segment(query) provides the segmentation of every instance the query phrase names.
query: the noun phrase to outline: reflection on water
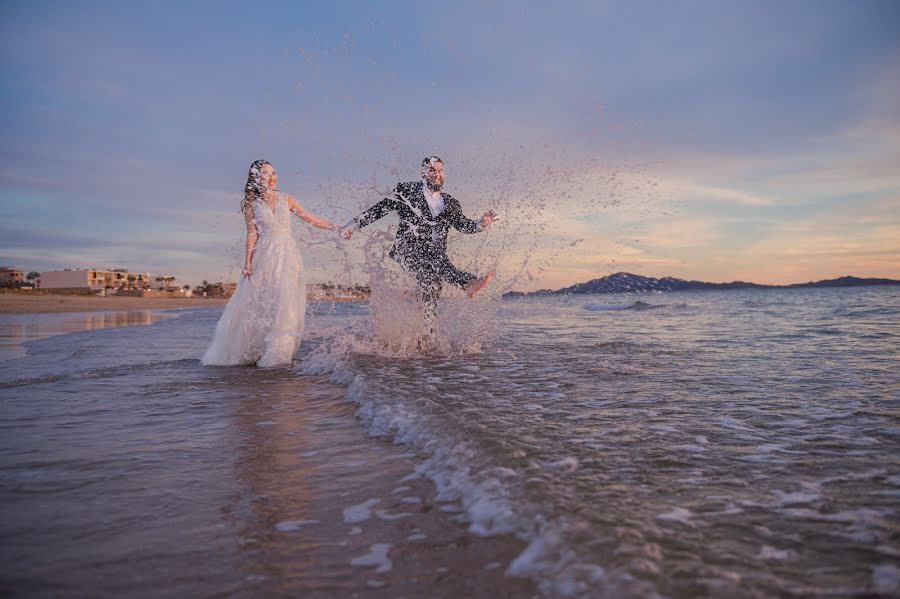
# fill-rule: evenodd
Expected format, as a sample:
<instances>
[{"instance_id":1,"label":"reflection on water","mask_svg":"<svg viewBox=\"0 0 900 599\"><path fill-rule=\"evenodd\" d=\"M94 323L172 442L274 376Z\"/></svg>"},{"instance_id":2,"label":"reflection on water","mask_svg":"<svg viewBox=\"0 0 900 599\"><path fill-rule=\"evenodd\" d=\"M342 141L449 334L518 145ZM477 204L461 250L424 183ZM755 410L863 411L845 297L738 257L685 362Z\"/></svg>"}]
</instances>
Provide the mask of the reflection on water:
<instances>
[{"instance_id":1,"label":"reflection on water","mask_svg":"<svg viewBox=\"0 0 900 599\"><path fill-rule=\"evenodd\" d=\"M319 377L300 377L288 369L201 367L198 359L211 335L221 310L200 310L152 325L48 338L29 345L30 355L0 370L0 540L0 596L45 597L302 597L306 599L363 596L375 597L418 596L465 597L530 596L528 584L504 581L498 570L484 570L486 562L510 561L523 547L492 540L473 544L453 513L432 508L429 499L434 489L423 480L403 481L415 464L401 447L367 438L352 415L356 407L345 401L346 389ZM352 561L368 554L374 544L391 545L392 568L384 572ZM372 513L349 524L343 510L375 499Z\"/></svg>"},{"instance_id":2,"label":"reflection on water","mask_svg":"<svg viewBox=\"0 0 900 599\"><path fill-rule=\"evenodd\" d=\"M900 384L900 294L894 288L676 293L644 297L540 297L504 302L497 314L499 333L482 352L397 354L364 343L365 305L312 306L295 369L203 368L198 361L222 311L205 309L151 325L53 337L28 344L28 357L0 365L0 586L29 596L470 597L534 597L534 589L509 590L519 580L531 580L547 597L885 597L899 594ZM494 546L481 533L516 532L529 544ZM368 440L362 432L402 441L402 446ZM388 563L366 558L389 544ZM412 468L438 485L407 478Z\"/></svg>"},{"instance_id":3,"label":"reflection on water","mask_svg":"<svg viewBox=\"0 0 900 599\"><path fill-rule=\"evenodd\" d=\"M449 357L438 353L398 357L361 344L346 353L338 343L309 352L309 372L334 371L336 380L351 381L348 397L360 404L360 417L370 433L390 436L427 455L426 469L442 489L461 496L475 531L517 531L532 542L508 571L533 578L550 597L819 597L900 596L898 531L900 527L900 383L897 350L900 334L900 293L895 289L854 289L737 291L646 295L640 305L631 297L537 297L505 302L497 317L503 332L482 352Z\"/></svg>"},{"instance_id":4,"label":"reflection on water","mask_svg":"<svg viewBox=\"0 0 900 599\"><path fill-rule=\"evenodd\" d=\"M0 361L10 360L25 357L27 353L24 343L53 336L87 330L149 324L169 317L167 314L150 310L134 310L132 311L119 311L22 314L0 314Z\"/></svg>"}]
</instances>

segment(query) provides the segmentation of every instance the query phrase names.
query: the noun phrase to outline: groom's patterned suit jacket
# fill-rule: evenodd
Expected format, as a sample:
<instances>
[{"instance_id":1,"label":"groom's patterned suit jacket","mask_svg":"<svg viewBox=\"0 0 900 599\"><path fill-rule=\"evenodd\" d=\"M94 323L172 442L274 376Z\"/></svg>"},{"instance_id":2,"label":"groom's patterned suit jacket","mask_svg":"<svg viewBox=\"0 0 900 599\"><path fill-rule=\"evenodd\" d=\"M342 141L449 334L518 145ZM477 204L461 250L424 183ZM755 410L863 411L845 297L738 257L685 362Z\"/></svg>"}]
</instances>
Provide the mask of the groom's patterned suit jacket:
<instances>
[{"instance_id":1,"label":"groom's patterned suit jacket","mask_svg":"<svg viewBox=\"0 0 900 599\"><path fill-rule=\"evenodd\" d=\"M447 235L451 226L464 233L474 233L480 230L479 221L470 219L464 216L459 202L448 193L441 193L445 204L444 210L434 219L423 192L423 181L399 183L389 196L360 214L355 220L360 229L393 211L397 212L400 219L395 243L389 255L397 261L414 266L417 261L446 253Z\"/></svg>"}]
</instances>

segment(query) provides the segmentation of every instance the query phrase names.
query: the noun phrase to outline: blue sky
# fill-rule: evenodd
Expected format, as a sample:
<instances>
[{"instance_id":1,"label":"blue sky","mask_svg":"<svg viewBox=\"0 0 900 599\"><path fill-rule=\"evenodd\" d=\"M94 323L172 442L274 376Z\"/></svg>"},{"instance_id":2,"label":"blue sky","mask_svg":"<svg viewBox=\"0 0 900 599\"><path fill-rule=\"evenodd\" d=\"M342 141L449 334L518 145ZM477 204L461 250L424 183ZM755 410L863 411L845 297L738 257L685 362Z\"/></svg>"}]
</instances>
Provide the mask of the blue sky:
<instances>
[{"instance_id":1,"label":"blue sky","mask_svg":"<svg viewBox=\"0 0 900 599\"><path fill-rule=\"evenodd\" d=\"M559 287L619 270L718 281L794 282L844 275L900 277L900 4L889 0L857 2L349 2L329 4L316 2L53 2L5 3L0 10L0 262L36 269L117 266L177 275L184 282L235 277L243 231L237 208L250 161L264 156L278 168L282 187L314 212L341 222L381 197L396 181L415 179L420 158L433 152L446 159L447 187L472 217L495 206L503 219L488 235L452 239L454 258L469 268L493 265L506 285L517 288ZM365 281L361 240L344 243L297 223L311 280Z\"/></svg>"}]
</instances>

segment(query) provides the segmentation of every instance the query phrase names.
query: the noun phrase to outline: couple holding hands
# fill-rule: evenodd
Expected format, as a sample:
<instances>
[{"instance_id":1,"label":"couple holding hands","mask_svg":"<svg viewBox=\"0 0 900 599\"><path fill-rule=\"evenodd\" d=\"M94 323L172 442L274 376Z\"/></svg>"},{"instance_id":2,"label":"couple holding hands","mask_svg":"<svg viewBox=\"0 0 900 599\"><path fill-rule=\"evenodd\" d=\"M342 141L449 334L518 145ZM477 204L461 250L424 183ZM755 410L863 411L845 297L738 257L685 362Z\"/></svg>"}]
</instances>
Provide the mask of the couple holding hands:
<instances>
[{"instance_id":1,"label":"couple holding hands","mask_svg":"<svg viewBox=\"0 0 900 599\"><path fill-rule=\"evenodd\" d=\"M416 279L427 323L432 327L443 282L462 288L472 298L493 278L493 271L479 277L455 268L446 253L447 235L451 227L468 234L483 231L498 219L492 209L477 220L465 218L458 200L441 191L444 181L443 161L436 156L428 156L421 163L421 180L398 184L391 194L341 227L302 208L295 198L276 189L277 175L273 166L265 160L257 160L251 165L241 206L247 229L245 264L243 274L217 325L213 340L202 359L204 365L256 364L261 367L289 364L300 342L304 324L306 293L302 278L302 260L296 243L291 235L290 220L292 213L317 228L338 231L347 240L354 232L395 211L400 218L395 243L388 254Z\"/></svg>"}]
</instances>

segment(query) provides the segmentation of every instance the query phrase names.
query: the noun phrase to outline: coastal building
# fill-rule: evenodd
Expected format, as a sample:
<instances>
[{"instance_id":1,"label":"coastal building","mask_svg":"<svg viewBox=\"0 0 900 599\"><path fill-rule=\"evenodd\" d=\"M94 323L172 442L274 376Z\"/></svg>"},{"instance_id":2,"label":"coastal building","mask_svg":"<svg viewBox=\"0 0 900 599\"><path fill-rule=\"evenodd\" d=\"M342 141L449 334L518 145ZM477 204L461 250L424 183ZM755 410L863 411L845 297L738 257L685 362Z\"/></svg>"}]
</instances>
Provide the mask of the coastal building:
<instances>
[{"instance_id":1,"label":"coastal building","mask_svg":"<svg viewBox=\"0 0 900 599\"><path fill-rule=\"evenodd\" d=\"M153 277L151 287L159 291L170 289L177 286L177 279L174 275L168 274L160 274Z\"/></svg>"},{"instance_id":2,"label":"coastal building","mask_svg":"<svg viewBox=\"0 0 900 599\"><path fill-rule=\"evenodd\" d=\"M188 285L181 285L173 275L160 274L152 278L150 289L144 289L142 293L142 297L154 297L159 298L168 297L172 298L176 297L181 298L193 296L193 292Z\"/></svg>"},{"instance_id":3,"label":"coastal building","mask_svg":"<svg viewBox=\"0 0 900 599\"><path fill-rule=\"evenodd\" d=\"M327 284L307 285L307 300L312 302L317 301L360 301L369 299L371 291L369 287L360 285L350 286Z\"/></svg>"},{"instance_id":4,"label":"coastal building","mask_svg":"<svg viewBox=\"0 0 900 599\"><path fill-rule=\"evenodd\" d=\"M0 287L13 287L21 285L24 280L24 269L22 268L11 266L2 266L0 269Z\"/></svg>"},{"instance_id":5,"label":"coastal building","mask_svg":"<svg viewBox=\"0 0 900 599\"><path fill-rule=\"evenodd\" d=\"M111 269L107 270L91 269L67 269L55 271L44 271L37 282L40 289L54 289L89 290L93 291L110 290L114 292L132 290L149 289L151 279L149 273L132 273L125 269Z\"/></svg>"},{"instance_id":6,"label":"coastal building","mask_svg":"<svg viewBox=\"0 0 900 599\"><path fill-rule=\"evenodd\" d=\"M237 286L237 282L231 282L227 283L219 282L211 283L205 280L194 288L194 294L200 297L223 298L230 298L236 290Z\"/></svg>"}]
</instances>

